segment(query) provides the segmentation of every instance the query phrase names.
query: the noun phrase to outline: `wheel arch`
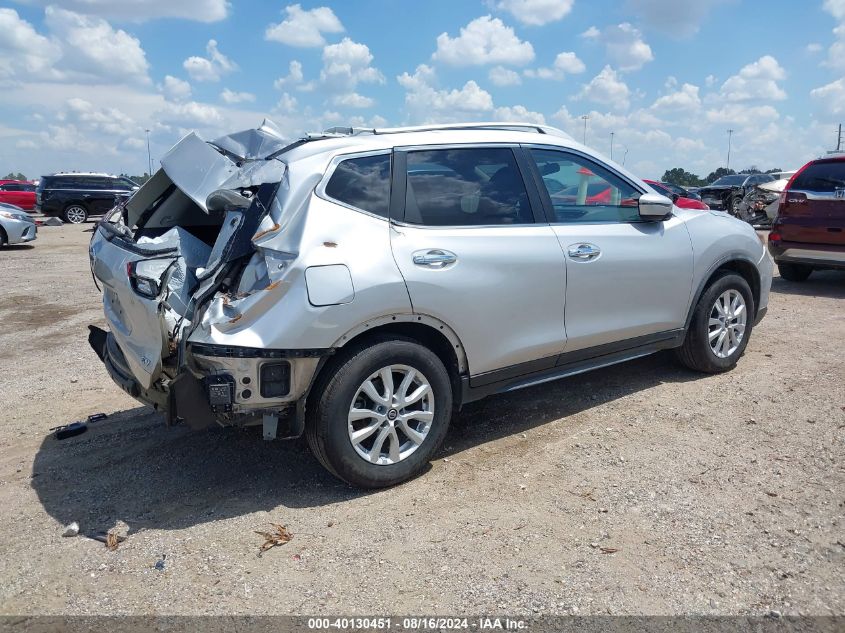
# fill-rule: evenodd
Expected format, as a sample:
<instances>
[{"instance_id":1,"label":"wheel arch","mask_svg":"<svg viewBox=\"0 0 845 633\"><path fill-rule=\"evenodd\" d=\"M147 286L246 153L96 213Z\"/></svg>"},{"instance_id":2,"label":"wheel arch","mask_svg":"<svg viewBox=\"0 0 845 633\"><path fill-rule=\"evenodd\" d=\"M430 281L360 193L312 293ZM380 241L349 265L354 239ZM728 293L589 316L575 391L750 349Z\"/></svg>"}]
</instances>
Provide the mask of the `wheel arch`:
<instances>
[{"instance_id":1,"label":"wheel arch","mask_svg":"<svg viewBox=\"0 0 845 633\"><path fill-rule=\"evenodd\" d=\"M382 338L386 336L415 341L435 353L447 369L453 389L453 401L457 407L461 405L461 377L468 374L468 364L464 347L454 330L445 323L431 316L419 314L392 314L369 320L353 328L340 337L332 347L338 351L318 366L305 397L310 399L311 391L322 375L331 370L344 358L343 350L352 346L364 345L368 339Z\"/></svg>"},{"instance_id":2,"label":"wheel arch","mask_svg":"<svg viewBox=\"0 0 845 633\"><path fill-rule=\"evenodd\" d=\"M754 303L754 318L759 308L761 289L761 279L756 264L746 257L741 255L729 255L712 266L709 272L703 278L690 304L684 329L688 329L696 306L701 296L708 287L713 283L715 279L728 272L736 273L745 279L751 289Z\"/></svg>"}]
</instances>

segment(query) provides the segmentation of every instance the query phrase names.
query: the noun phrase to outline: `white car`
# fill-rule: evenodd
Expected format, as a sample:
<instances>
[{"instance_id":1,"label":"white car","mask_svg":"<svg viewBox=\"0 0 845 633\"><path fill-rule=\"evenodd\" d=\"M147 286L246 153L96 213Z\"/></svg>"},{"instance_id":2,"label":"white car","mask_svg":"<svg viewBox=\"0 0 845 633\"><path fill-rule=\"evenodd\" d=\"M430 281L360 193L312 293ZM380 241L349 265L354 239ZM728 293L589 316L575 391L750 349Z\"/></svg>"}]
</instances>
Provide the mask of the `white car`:
<instances>
[{"instance_id":1,"label":"white car","mask_svg":"<svg viewBox=\"0 0 845 633\"><path fill-rule=\"evenodd\" d=\"M0 203L0 247L9 244L21 244L33 241L37 236L37 228L34 220L24 210L17 206L5 203Z\"/></svg>"}]
</instances>

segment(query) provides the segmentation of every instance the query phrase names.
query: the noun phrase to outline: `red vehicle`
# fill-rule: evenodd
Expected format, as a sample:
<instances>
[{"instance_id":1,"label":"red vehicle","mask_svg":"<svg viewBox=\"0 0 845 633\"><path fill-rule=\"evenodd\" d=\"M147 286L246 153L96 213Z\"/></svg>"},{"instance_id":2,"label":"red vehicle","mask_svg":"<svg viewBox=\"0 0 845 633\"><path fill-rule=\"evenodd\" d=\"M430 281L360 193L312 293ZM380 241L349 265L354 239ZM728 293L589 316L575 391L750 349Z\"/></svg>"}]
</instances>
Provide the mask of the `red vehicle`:
<instances>
[{"instance_id":1,"label":"red vehicle","mask_svg":"<svg viewBox=\"0 0 845 633\"><path fill-rule=\"evenodd\" d=\"M36 185L30 182L14 181L4 181L0 186L0 202L17 206L22 209L30 211L34 209L36 202Z\"/></svg>"},{"instance_id":2,"label":"red vehicle","mask_svg":"<svg viewBox=\"0 0 845 633\"><path fill-rule=\"evenodd\" d=\"M675 205L681 208L701 210L711 210L708 205L699 200L682 196L672 191L667 184L647 179L643 181L647 183L659 193L672 199Z\"/></svg>"},{"instance_id":3,"label":"red vehicle","mask_svg":"<svg viewBox=\"0 0 845 633\"><path fill-rule=\"evenodd\" d=\"M845 270L845 155L831 158L823 158L809 162L791 177L780 197L778 211L768 238L769 251L778 267L781 277L790 281L805 281L814 270L827 269Z\"/></svg>"}]
</instances>

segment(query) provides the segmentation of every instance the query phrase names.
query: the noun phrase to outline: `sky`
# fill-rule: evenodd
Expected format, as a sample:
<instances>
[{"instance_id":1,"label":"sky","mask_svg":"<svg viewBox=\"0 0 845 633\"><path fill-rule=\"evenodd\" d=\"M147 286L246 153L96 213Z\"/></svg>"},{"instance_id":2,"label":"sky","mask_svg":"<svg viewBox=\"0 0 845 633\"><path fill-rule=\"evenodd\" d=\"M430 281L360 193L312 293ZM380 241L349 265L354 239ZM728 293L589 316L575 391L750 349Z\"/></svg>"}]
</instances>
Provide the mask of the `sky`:
<instances>
[{"instance_id":1,"label":"sky","mask_svg":"<svg viewBox=\"0 0 845 633\"><path fill-rule=\"evenodd\" d=\"M138 174L148 171L147 129L154 166L167 149L192 130L209 139L271 120L291 139L335 125L382 127L438 122L503 120L546 123L583 140L586 114L586 143L605 155L614 157L643 178L659 178L667 168L681 167L702 176L727 163L728 131L732 129L730 167L795 168L835 147L838 123L845 123L845 0L695 0L326 0L291 4L264 0L3 0L0 4L0 173L21 172L32 178L59 170L89 170Z\"/></svg>"}]
</instances>

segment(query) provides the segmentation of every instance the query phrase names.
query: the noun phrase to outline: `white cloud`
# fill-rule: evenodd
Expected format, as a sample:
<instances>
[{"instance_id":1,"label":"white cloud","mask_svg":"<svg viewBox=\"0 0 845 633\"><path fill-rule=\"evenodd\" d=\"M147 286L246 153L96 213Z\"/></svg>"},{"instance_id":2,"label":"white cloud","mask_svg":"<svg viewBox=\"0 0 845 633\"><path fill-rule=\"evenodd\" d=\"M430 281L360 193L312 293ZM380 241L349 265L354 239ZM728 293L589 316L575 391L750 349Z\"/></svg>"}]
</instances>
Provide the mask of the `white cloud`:
<instances>
[{"instance_id":1,"label":"white cloud","mask_svg":"<svg viewBox=\"0 0 845 633\"><path fill-rule=\"evenodd\" d=\"M813 100L818 104L824 114L830 117L842 117L845 113L845 78L841 78L825 85L811 90L810 95Z\"/></svg>"},{"instance_id":2,"label":"white cloud","mask_svg":"<svg viewBox=\"0 0 845 633\"><path fill-rule=\"evenodd\" d=\"M295 110L297 106L297 99L285 92L282 95L274 109L278 111L285 112L291 112Z\"/></svg>"},{"instance_id":3,"label":"white cloud","mask_svg":"<svg viewBox=\"0 0 845 633\"><path fill-rule=\"evenodd\" d=\"M498 18L493 18L489 15L477 18L460 29L460 35L454 38L445 32L437 37L437 49L432 56L433 60L456 66L482 65L486 64L523 65L534 59L534 50L530 43L519 39L512 28L507 26Z\"/></svg>"},{"instance_id":4,"label":"white cloud","mask_svg":"<svg viewBox=\"0 0 845 633\"><path fill-rule=\"evenodd\" d=\"M720 4L725 4L727 0L698 0L692 1L664 0L628 0L630 12L635 15L649 27L658 30L675 37L687 37L696 33L711 11Z\"/></svg>"},{"instance_id":5,"label":"white cloud","mask_svg":"<svg viewBox=\"0 0 845 633\"><path fill-rule=\"evenodd\" d=\"M535 70L530 68L523 73L527 76L543 79L562 80L569 74L579 74L585 71L586 67L574 52L562 52L557 55L551 68L542 67Z\"/></svg>"},{"instance_id":6,"label":"white cloud","mask_svg":"<svg viewBox=\"0 0 845 633\"><path fill-rule=\"evenodd\" d=\"M606 105L615 110L627 110L630 104L630 89L619 77L618 73L607 64L588 84L584 85L576 97L578 99L583 99Z\"/></svg>"},{"instance_id":7,"label":"white cloud","mask_svg":"<svg viewBox=\"0 0 845 633\"><path fill-rule=\"evenodd\" d=\"M0 57L5 60L0 66L0 77L11 77L19 72L23 75L43 76L61 56L61 50L58 44L38 33L30 23L22 19L15 10L7 8L0 8Z\"/></svg>"},{"instance_id":8,"label":"white cloud","mask_svg":"<svg viewBox=\"0 0 845 633\"><path fill-rule=\"evenodd\" d=\"M80 98L72 98L67 101L68 111L67 118L89 129L111 135L123 135L134 131L135 123L130 117L119 109L106 107L96 106L90 102Z\"/></svg>"},{"instance_id":9,"label":"white cloud","mask_svg":"<svg viewBox=\"0 0 845 633\"><path fill-rule=\"evenodd\" d=\"M324 47L322 55L323 63L320 78L323 85L330 91L340 93L353 93L358 83L384 83L385 79L381 72L371 65L374 58L369 49L366 45L355 42L348 38L344 38L341 42Z\"/></svg>"},{"instance_id":10,"label":"white cloud","mask_svg":"<svg viewBox=\"0 0 845 633\"><path fill-rule=\"evenodd\" d=\"M287 76L276 79L273 86L277 89L280 89L284 86L299 84L303 81L304 76L303 75L302 65L298 60L294 60L289 63L289 71Z\"/></svg>"},{"instance_id":11,"label":"white cloud","mask_svg":"<svg viewBox=\"0 0 845 633\"><path fill-rule=\"evenodd\" d=\"M221 99L228 104L233 104L250 102L254 102L256 98L254 94L247 92L236 92L226 88L220 94Z\"/></svg>"},{"instance_id":12,"label":"white cloud","mask_svg":"<svg viewBox=\"0 0 845 633\"><path fill-rule=\"evenodd\" d=\"M517 105L510 107L499 107L494 109L492 119L496 121L514 122L531 123L545 125L546 121L542 113L531 111L521 105Z\"/></svg>"},{"instance_id":13,"label":"white cloud","mask_svg":"<svg viewBox=\"0 0 845 633\"><path fill-rule=\"evenodd\" d=\"M192 56L184 61L183 66L186 71L195 81L201 81L215 82L220 80L222 76L231 72L237 69L237 65L226 56L219 51L217 41L213 39L208 41L206 48L207 57Z\"/></svg>"},{"instance_id":14,"label":"white cloud","mask_svg":"<svg viewBox=\"0 0 845 633\"><path fill-rule=\"evenodd\" d=\"M835 18L841 21L845 21L845 0L825 0L822 7Z\"/></svg>"},{"instance_id":15,"label":"white cloud","mask_svg":"<svg viewBox=\"0 0 845 633\"><path fill-rule=\"evenodd\" d=\"M220 110L213 106L193 101L183 103L166 103L163 109L155 114L161 117L161 121L166 124L179 124L191 127L198 127L219 125L225 120Z\"/></svg>"},{"instance_id":16,"label":"white cloud","mask_svg":"<svg viewBox=\"0 0 845 633\"><path fill-rule=\"evenodd\" d=\"M775 108L769 105L757 106L751 106L735 103L730 103L719 109L712 109L706 112L706 120L713 123L744 125L752 125L759 126L765 123L775 120L779 118L779 114Z\"/></svg>"},{"instance_id":17,"label":"white cloud","mask_svg":"<svg viewBox=\"0 0 845 633\"><path fill-rule=\"evenodd\" d=\"M740 102L770 100L782 100L786 98L786 92L778 85L778 81L784 80L787 74L774 57L766 55L761 57L756 61L743 67L739 73L728 78L721 87L720 96L724 99L731 102Z\"/></svg>"},{"instance_id":18,"label":"white cloud","mask_svg":"<svg viewBox=\"0 0 845 633\"><path fill-rule=\"evenodd\" d=\"M149 65L139 40L123 30L115 29L103 19L85 16L49 5L45 11L45 24L61 50L61 58L55 69L68 77L78 77L98 81L138 82L149 83L148 71Z\"/></svg>"},{"instance_id":19,"label":"white cloud","mask_svg":"<svg viewBox=\"0 0 845 633\"><path fill-rule=\"evenodd\" d=\"M586 38L604 42L607 56L610 60L619 70L626 71L638 70L645 64L653 60L654 56L650 46L643 40L641 32L629 23L625 22L617 25L608 25L600 34L594 26L581 35Z\"/></svg>"},{"instance_id":20,"label":"white cloud","mask_svg":"<svg viewBox=\"0 0 845 633\"><path fill-rule=\"evenodd\" d=\"M333 96L332 100L332 104L336 106L360 109L372 107L376 102L372 99L354 92L352 92Z\"/></svg>"},{"instance_id":21,"label":"white cloud","mask_svg":"<svg viewBox=\"0 0 845 633\"><path fill-rule=\"evenodd\" d=\"M823 6L824 10L831 14L839 23L833 30L835 41L829 48L827 61L824 63L829 67L840 71L845 70L845 0L825 0Z\"/></svg>"},{"instance_id":22,"label":"white cloud","mask_svg":"<svg viewBox=\"0 0 845 633\"><path fill-rule=\"evenodd\" d=\"M809 54L813 55L819 53L823 48L821 44L817 43L810 43L805 47L805 51Z\"/></svg>"},{"instance_id":23,"label":"white cloud","mask_svg":"<svg viewBox=\"0 0 845 633\"><path fill-rule=\"evenodd\" d=\"M190 98L192 91L191 85L188 82L170 75L166 75L163 82L159 87L162 93L169 99L176 101L183 101Z\"/></svg>"},{"instance_id":24,"label":"white cloud","mask_svg":"<svg viewBox=\"0 0 845 633\"><path fill-rule=\"evenodd\" d=\"M397 81L406 90L405 103L411 118L414 122L454 121L474 117L483 112L490 112L493 108L493 100L491 94L478 86L476 82L471 80L465 83L461 89L443 90L435 88L436 78L434 70L425 64L420 64L413 75L405 73L397 77Z\"/></svg>"},{"instance_id":25,"label":"white cloud","mask_svg":"<svg viewBox=\"0 0 845 633\"><path fill-rule=\"evenodd\" d=\"M664 112L685 112L694 111L701 107L701 100L699 94L699 87L688 83L684 83L679 90L671 92L662 96L655 100L651 107L654 110Z\"/></svg>"},{"instance_id":26,"label":"white cloud","mask_svg":"<svg viewBox=\"0 0 845 633\"><path fill-rule=\"evenodd\" d=\"M499 0L493 3L493 7L498 10L507 11L520 22L527 25L538 26L559 20L569 14L574 4L574 0Z\"/></svg>"},{"instance_id":27,"label":"white cloud","mask_svg":"<svg viewBox=\"0 0 845 633\"><path fill-rule=\"evenodd\" d=\"M138 22L163 18L180 18L207 23L222 20L228 16L230 5L229 0L122 0L61 0L61 6L65 9L87 15L105 18ZM46 6L59 4L54 0L23 0L28 4L46 7Z\"/></svg>"},{"instance_id":28,"label":"white cloud","mask_svg":"<svg viewBox=\"0 0 845 633\"><path fill-rule=\"evenodd\" d=\"M339 33L344 31L344 27L334 13L330 7L320 7L310 10L303 10L299 3L285 7L286 19L280 23L270 25L265 32L265 39L280 42L291 46L302 47L317 47L325 45L324 33Z\"/></svg>"},{"instance_id":29,"label":"white cloud","mask_svg":"<svg viewBox=\"0 0 845 633\"><path fill-rule=\"evenodd\" d=\"M512 70L500 66L496 66L491 68L488 74L488 77L493 84L499 87L512 86L521 84L521 79L518 73Z\"/></svg>"}]
</instances>

